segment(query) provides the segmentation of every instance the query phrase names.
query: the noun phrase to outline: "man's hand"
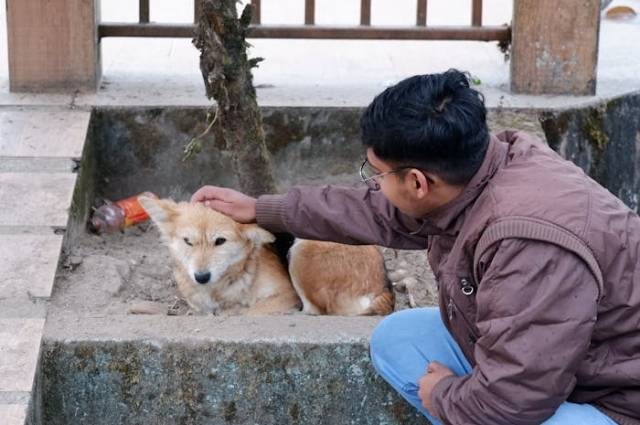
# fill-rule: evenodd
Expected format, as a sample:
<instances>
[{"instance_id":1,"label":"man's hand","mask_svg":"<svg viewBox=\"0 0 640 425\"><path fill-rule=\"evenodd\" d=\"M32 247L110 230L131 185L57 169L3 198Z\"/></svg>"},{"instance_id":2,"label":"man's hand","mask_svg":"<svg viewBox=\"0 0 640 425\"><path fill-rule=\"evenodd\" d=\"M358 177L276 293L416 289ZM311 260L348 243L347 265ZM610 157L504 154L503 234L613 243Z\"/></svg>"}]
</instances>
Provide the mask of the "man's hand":
<instances>
[{"instance_id":1,"label":"man's hand","mask_svg":"<svg viewBox=\"0 0 640 425\"><path fill-rule=\"evenodd\" d=\"M426 374L419 380L419 390L418 394L422 402L423 407L429 411L434 417L435 415L432 402L432 392L437 383L445 377L455 375L452 371L445 366L437 362L433 361L429 363Z\"/></svg>"},{"instance_id":2,"label":"man's hand","mask_svg":"<svg viewBox=\"0 0 640 425\"><path fill-rule=\"evenodd\" d=\"M224 214L241 223L255 223L256 219L256 199L237 191L231 189L213 186L204 186L192 195L191 202L199 202L214 210Z\"/></svg>"}]
</instances>

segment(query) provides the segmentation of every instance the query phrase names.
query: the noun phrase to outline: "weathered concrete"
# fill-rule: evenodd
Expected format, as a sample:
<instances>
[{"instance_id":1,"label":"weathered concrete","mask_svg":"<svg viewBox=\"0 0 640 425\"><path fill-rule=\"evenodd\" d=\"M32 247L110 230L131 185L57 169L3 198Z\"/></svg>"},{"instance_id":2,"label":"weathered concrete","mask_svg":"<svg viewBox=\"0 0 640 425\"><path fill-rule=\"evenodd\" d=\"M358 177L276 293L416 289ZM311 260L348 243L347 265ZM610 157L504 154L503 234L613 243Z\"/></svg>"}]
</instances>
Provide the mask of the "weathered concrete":
<instances>
[{"instance_id":1,"label":"weathered concrete","mask_svg":"<svg viewBox=\"0 0 640 425\"><path fill-rule=\"evenodd\" d=\"M58 235L0 235L0 277L0 300L24 294L38 298L50 298L63 237Z\"/></svg>"},{"instance_id":2,"label":"weathered concrete","mask_svg":"<svg viewBox=\"0 0 640 425\"><path fill-rule=\"evenodd\" d=\"M28 405L24 404L0 404L0 416L3 425L23 425L27 416Z\"/></svg>"},{"instance_id":3,"label":"weathered concrete","mask_svg":"<svg viewBox=\"0 0 640 425\"><path fill-rule=\"evenodd\" d=\"M206 108L100 108L95 111L92 143L95 153L98 180L96 190L99 195L117 199L144 190L156 190L160 195L183 198L205 183L237 187L237 180L232 171L228 153L210 136L205 138L203 151L192 160L185 163L180 160L182 149L190 138L204 130ZM283 190L294 184L329 182L334 183L358 184L357 170L363 158L363 149L360 143L359 124L360 108L262 108L268 148L271 152L279 189ZM490 124L496 129L507 127L518 127L543 136L538 120L538 113L532 110L517 110L498 108L490 112Z\"/></svg>"},{"instance_id":4,"label":"weathered concrete","mask_svg":"<svg viewBox=\"0 0 640 425\"><path fill-rule=\"evenodd\" d=\"M70 173L53 173L49 174L35 173L1 173L0 178L0 222L1 226L48 226L52 228L66 228L68 217L68 209L71 202L76 176Z\"/></svg>"},{"instance_id":5,"label":"weathered concrete","mask_svg":"<svg viewBox=\"0 0 640 425\"><path fill-rule=\"evenodd\" d=\"M377 376L369 361L367 338L378 319L366 318L322 318L287 316L260 318L237 317L221 320L209 317L181 317L159 322L156 318L136 317L85 318L61 317L49 321L42 361L42 388L45 424L63 424L111 425L147 423L162 424L341 424L427 424Z\"/></svg>"},{"instance_id":6,"label":"weathered concrete","mask_svg":"<svg viewBox=\"0 0 640 425\"><path fill-rule=\"evenodd\" d=\"M65 110L58 108L46 109L14 107L0 110L0 235L0 423L13 425L42 424L39 414L41 409L30 406L41 406L39 388L35 379L38 370L40 347L48 299L51 294L63 239L61 234L67 225L76 178L75 172L80 162L87 133L89 113Z\"/></svg>"},{"instance_id":7,"label":"weathered concrete","mask_svg":"<svg viewBox=\"0 0 640 425\"><path fill-rule=\"evenodd\" d=\"M588 107L542 112L541 121L548 143L564 157L571 160L585 170L590 176L603 185L635 211L638 212L640 188L640 92L593 104Z\"/></svg>"},{"instance_id":8,"label":"weathered concrete","mask_svg":"<svg viewBox=\"0 0 640 425\"><path fill-rule=\"evenodd\" d=\"M82 153L90 116L90 112L78 111L39 111L0 111L0 157L25 157L72 158L79 159Z\"/></svg>"},{"instance_id":9,"label":"weathered concrete","mask_svg":"<svg viewBox=\"0 0 640 425\"><path fill-rule=\"evenodd\" d=\"M227 153L211 138L205 141L205 149L192 162L184 163L179 160L181 150L191 135L202 132L206 110L202 108L136 108L132 109L107 108L96 111L93 137L96 153L98 174L105 180L96 187L100 195L117 198L152 188L164 196L183 198L203 184L207 183L237 187L237 181L232 173ZM636 166L640 153L636 147L640 116L640 93L569 109L526 109L494 108L489 110L489 124L494 132L508 127L523 130L548 139L550 145L565 157L573 161L634 209L638 207L637 194L640 190ZM262 108L268 147L271 153L279 188L284 190L292 185L323 182L358 184L356 170L364 153L359 140L359 108Z\"/></svg>"},{"instance_id":10,"label":"weathered concrete","mask_svg":"<svg viewBox=\"0 0 640 425\"><path fill-rule=\"evenodd\" d=\"M44 323L44 319L5 319L0 319L0 392L28 392L32 390L34 377L37 367L40 345Z\"/></svg>"}]
</instances>

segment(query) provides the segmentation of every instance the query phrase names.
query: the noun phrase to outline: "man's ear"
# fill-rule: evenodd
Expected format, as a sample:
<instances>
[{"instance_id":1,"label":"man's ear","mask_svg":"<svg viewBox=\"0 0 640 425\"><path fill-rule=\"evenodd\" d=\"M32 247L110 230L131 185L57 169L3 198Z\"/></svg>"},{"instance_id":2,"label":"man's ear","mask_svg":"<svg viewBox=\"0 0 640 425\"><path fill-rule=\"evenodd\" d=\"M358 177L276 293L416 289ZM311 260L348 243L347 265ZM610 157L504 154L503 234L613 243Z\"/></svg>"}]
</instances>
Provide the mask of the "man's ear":
<instances>
[{"instance_id":1,"label":"man's ear","mask_svg":"<svg viewBox=\"0 0 640 425\"><path fill-rule=\"evenodd\" d=\"M156 199L144 196L139 196L138 201L162 233L164 234L168 233L172 221L178 214L177 205L174 201L167 199Z\"/></svg>"},{"instance_id":2,"label":"man's ear","mask_svg":"<svg viewBox=\"0 0 640 425\"><path fill-rule=\"evenodd\" d=\"M243 225L242 232L244 235L256 245L258 246L274 242L275 240L275 236L266 230L259 227L259 226L252 224L248 225Z\"/></svg>"},{"instance_id":3,"label":"man's ear","mask_svg":"<svg viewBox=\"0 0 640 425\"><path fill-rule=\"evenodd\" d=\"M408 181L411 186L410 189L415 194L416 198L421 199L428 194L431 189L430 186L431 182L424 172L420 170L416 169L410 169L405 177L406 181Z\"/></svg>"}]
</instances>

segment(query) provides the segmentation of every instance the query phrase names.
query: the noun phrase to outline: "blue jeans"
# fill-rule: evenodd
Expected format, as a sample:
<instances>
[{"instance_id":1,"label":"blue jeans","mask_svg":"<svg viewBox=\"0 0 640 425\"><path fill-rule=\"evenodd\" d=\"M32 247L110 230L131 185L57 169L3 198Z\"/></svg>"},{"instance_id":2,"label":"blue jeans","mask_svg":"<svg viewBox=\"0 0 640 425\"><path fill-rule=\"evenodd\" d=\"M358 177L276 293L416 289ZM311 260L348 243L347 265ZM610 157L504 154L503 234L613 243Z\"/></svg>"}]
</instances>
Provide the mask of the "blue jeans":
<instances>
[{"instance_id":1,"label":"blue jeans","mask_svg":"<svg viewBox=\"0 0 640 425\"><path fill-rule=\"evenodd\" d=\"M458 376L471 373L472 368L457 344L444 326L438 308L422 308L399 311L382 320L373 333L370 344L372 362L378 373L398 392L434 424L442 423L430 415L423 406L418 395L418 380L424 375L428 363L433 360L447 366ZM580 404L564 402L544 425L578 424L585 425L615 425L614 421L589 404Z\"/></svg>"}]
</instances>

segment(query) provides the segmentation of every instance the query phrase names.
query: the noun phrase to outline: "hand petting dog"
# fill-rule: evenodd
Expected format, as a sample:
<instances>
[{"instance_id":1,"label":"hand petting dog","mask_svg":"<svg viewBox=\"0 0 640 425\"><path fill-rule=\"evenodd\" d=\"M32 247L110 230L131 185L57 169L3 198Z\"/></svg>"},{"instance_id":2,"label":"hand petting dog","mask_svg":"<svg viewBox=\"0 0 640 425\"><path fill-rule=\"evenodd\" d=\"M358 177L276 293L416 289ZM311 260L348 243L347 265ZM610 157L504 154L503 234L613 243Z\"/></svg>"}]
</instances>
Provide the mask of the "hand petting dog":
<instances>
[{"instance_id":1,"label":"hand petting dog","mask_svg":"<svg viewBox=\"0 0 640 425\"><path fill-rule=\"evenodd\" d=\"M212 209L228 216L240 223L256 223L256 199L235 190L216 186L204 186L195 192L191 198L191 203L201 203Z\"/></svg>"}]
</instances>

